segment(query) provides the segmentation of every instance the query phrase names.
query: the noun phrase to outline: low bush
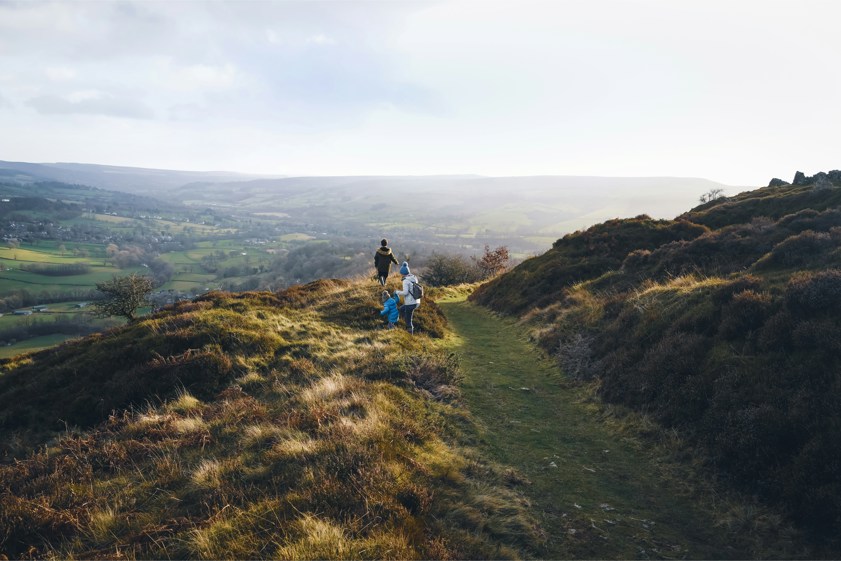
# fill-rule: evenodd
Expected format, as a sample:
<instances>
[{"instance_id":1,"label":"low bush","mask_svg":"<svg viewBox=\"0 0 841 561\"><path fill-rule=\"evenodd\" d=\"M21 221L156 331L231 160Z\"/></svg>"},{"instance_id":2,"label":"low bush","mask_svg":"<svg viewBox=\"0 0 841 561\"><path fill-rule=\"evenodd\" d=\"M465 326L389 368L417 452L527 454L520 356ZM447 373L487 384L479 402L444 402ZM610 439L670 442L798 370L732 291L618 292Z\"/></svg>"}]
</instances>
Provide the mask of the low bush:
<instances>
[{"instance_id":1,"label":"low bush","mask_svg":"<svg viewBox=\"0 0 841 561\"><path fill-rule=\"evenodd\" d=\"M841 269L832 269L827 271L813 272L805 272L794 275L788 283L785 293L785 298L788 309L796 316L827 313L838 313L841 309Z\"/></svg>"},{"instance_id":2,"label":"low bush","mask_svg":"<svg viewBox=\"0 0 841 561\"><path fill-rule=\"evenodd\" d=\"M765 267L776 265L787 267L800 266L814 264L816 258L827 252L835 246L829 233L817 232L809 230L789 237L773 247L770 253L760 266Z\"/></svg>"}]
</instances>

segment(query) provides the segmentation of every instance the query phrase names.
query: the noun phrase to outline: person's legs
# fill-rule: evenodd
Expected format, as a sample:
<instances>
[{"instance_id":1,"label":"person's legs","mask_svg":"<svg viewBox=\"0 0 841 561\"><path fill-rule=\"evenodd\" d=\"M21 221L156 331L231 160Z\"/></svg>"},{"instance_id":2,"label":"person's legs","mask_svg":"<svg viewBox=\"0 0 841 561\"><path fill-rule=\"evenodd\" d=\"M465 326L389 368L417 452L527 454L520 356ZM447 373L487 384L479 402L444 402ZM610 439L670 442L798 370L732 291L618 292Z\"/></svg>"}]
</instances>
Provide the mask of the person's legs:
<instances>
[{"instance_id":1,"label":"person's legs","mask_svg":"<svg viewBox=\"0 0 841 561\"><path fill-rule=\"evenodd\" d=\"M410 305L405 305L402 307L403 309L408 331L413 334L414 330L413 321L413 315L416 308L418 304L412 304Z\"/></svg>"},{"instance_id":2,"label":"person's legs","mask_svg":"<svg viewBox=\"0 0 841 561\"><path fill-rule=\"evenodd\" d=\"M385 286L388 274L387 272L379 271L378 272L378 279L381 286Z\"/></svg>"}]
</instances>

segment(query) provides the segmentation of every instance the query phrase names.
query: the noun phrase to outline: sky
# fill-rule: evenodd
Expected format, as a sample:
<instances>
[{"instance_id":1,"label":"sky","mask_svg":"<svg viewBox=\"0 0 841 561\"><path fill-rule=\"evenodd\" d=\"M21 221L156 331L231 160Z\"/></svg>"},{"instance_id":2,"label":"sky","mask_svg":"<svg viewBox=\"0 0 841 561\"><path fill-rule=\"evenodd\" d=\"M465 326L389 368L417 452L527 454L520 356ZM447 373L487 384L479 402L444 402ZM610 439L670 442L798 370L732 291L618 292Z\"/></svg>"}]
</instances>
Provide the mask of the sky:
<instances>
[{"instance_id":1,"label":"sky","mask_svg":"<svg viewBox=\"0 0 841 561\"><path fill-rule=\"evenodd\" d=\"M701 177L731 185L759 186L776 176L790 181L797 169L809 174L841 168L841 76L839 72L841 1L596 0L344 1L0 1L0 161L75 162L159 168L292 175L430 175L435 174L653 176Z\"/></svg>"}]
</instances>

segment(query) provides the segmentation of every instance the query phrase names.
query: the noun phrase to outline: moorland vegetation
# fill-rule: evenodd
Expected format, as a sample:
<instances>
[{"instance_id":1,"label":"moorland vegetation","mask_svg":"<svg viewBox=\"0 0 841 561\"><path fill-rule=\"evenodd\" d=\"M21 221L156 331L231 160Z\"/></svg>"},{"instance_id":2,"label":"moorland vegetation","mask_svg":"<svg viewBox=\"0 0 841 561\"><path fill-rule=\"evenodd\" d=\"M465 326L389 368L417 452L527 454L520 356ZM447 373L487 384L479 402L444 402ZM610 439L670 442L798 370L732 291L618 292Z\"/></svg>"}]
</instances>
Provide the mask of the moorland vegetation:
<instances>
[{"instance_id":1,"label":"moorland vegetation","mask_svg":"<svg viewBox=\"0 0 841 561\"><path fill-rule=\"evenodd\" d=\"M518 557L538 549L542 536L510 471L484 459L471 446L472 420L460 402L458 365L436 342L444 334L445 321L434 301L427 301L416 316L417 335L382 328L378 292L366 281L321 281L279 292L211 293L170 307L114 330L2 362L0 380L0 437L4 462L0 467L0 551L11 558L259 558L304 559L359 558L479 558Z\"/></svg>"},{"instance_id":2,"label":"moorland vegetation","mask_svg":"<svg viewBox=\"0 0 841 561\"><path fill-rule=\"evenodd\" d=\"M791 185L776 180L771 186L731 197L713 199L670 221L653 220L646 216L611 221L562 237L544 254L526 261L508 273L480 287L471 298L497 311L521 317L543 349L555 356L570 376L594 385L599 396L608 403L629 407L684 438L724 483L784 508L813 538L837 552L841 522L841 339L841 178L835 173L799 178Z\"/></svg>"}]
</instances>

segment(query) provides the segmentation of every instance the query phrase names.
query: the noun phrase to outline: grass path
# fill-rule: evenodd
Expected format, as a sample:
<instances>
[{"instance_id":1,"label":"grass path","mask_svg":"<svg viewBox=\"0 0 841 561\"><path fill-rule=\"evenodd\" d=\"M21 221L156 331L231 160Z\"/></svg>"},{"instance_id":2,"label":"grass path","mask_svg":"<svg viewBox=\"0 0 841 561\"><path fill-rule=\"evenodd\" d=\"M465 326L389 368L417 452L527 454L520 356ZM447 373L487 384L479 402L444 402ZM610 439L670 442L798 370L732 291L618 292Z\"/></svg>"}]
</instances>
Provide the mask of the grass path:
<instances>
[{"instance_id":1,"label":"grass path","mask_svg":"<svg viewBox=\"0 0 841 561\"><path fill-rule=\"evenodd\" d=\"M469 409L480 424L479 444L493 459L516 468L532 482L524 488L548 537L540 557L569 559L594 558L741 558L747 555L728 546L714 529L711 520L670 484L665 483L653 458L636 443L613 432L580 399L582 392L564 381L560 369L541 355L526 339L515 324L461 299L439 302L457 335L448 342L459 356L465 379L463 390Z\"/></svg>"}]
</instances>

